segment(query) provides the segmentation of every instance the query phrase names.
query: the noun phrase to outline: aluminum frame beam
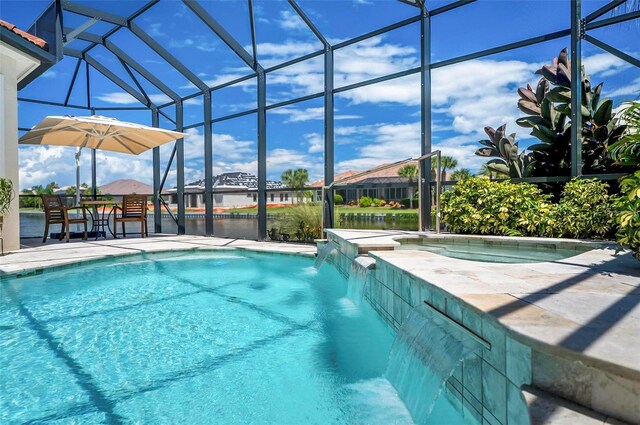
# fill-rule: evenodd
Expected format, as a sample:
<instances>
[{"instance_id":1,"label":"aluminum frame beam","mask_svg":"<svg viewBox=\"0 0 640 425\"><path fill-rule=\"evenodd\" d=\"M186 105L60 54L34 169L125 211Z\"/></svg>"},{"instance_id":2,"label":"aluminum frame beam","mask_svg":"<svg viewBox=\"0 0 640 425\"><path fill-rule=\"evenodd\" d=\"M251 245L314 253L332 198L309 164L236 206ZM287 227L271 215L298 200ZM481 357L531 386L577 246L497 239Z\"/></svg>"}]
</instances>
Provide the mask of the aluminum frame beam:
<instances>
[{"instance_id":1,"label":"aluminum frame beam","mask_svg":"<svg viewBox=\"0 0 640 425\"><path fill-rule=\"evenodd\" d=\"M421 157L431 153L432 145L431 109L432 105L431 96L431 70L430 66L431 50L431 16L423 6L421 15L420 26L421 48L421 72L420 72L421 84ZM424 179L424 184L419 180L419 200L422 204L419 209L421 217L419 221L422 226L423 222L427 228L431 228L431 166L425 161L419 161L418 166L419 168L420 180ZM438 181L441 176L436 176ZM419 228L419 232L425 229Z\"/></svg>"},{"instance_id":2,"label":"aluminum frame beam","mask_svg":"<svg viewBox=\"0 0 640 425\"><path fill-rule=\"evenodd\" d=\"M177 224L178 227L177 232L178 235L182 235L186 233L185 223L186 221L186 208L184 196L185 195L184 188L185 182L184 177L184 138L176 140L175 144L176 148L176 165L177 205L178 209ZM183 131L183 105L181 101L176 103L176 131L181 132Z\"/></svg>"},{"instance_id":3,"label":"aluminum frame beam","mask_svg":"<svg viewBox=\"0 0 640 425\"><path fill-rule=\"evenodd\" d=\"M185 5L206 25L252 69L256 70L258 66L258 63L253 56L246 51L224 28L220 23L216 20L197 2L193 0L182 0Z\"/></svg>"},{"instance_id":4,"label":"aluminum frame beam","mask_svg":"<svg viewBox=\"0 0 640 425\"><path fill-rule=\"evenodd\" d=\"M571 0L571 176L581 176L583 167L582 156L582 79L581 42L584 35L584 21L582 20L581 5L581 0Z\"/></svg>"},{"instance_id":5,"label":"aluminum frame beam","mask_svg":"<svg viewBox=\"0 0 640 425\"><path fill-rule=\"evenodd\" d=\"M153 189L154 197L153 201L154 207L154 233L162 233L162 223L161 204L160 199L161 195L160 164L160 147L156 147L152 149L153 159ZM159 113L157 109L152 109L152 126L157 128L159 125Z\"/></svg>"},{"instance_id":6,"label":"aluminum frame beam","mask_svg":"<svg viewBox=\"0 0 640 425\"><path fill-rule=\"evenodd\" d=\"M257 126L258 130L257 139L258 185L258 240L262 241L267 239L267 193L266 189L267 167L266 112L266 75L262 69L258 70L258 92L257 99L258 103L257 114Z\"/></svg>"},{"instance_id":7,"label":"aluminum frame beam","mask_svg":"<svg viewBox=\"0 0 640 425\"><path fill-rule=\"evenodd\" d=\"M144 96L96 60L88 54L85 54L76 50L65 48L64 51L66 55L82 59L89 65L95 69L141 103L142 104L150 108L156 106L151 102L147 100Z\"/></svg>"},{"instance_id":8,"label":"aluminum frame beam","mask_svg":"<svg viewBox=\"0 0 640 425\"><path fill-rule=\"evenodd\" d=\"M330 189L322 191L324 198L322 202L324 227L323 232L327 228L335 228L335 212L334 191L332 187L335 179L335 142L334 121L335 117L334 98L334 59L333 50L330 45L326 45L324 61L324 145L324 181L323 186Z\"/></svg>"},{"instance_id":9,"label":"aluminum frame beam","mask_svg":"<svg viewBox=\"0 0 640 425\"><path fill-rule=\"evenodd\" d=\"M76 66L74 70L70 84L65 98L64 105L67 105L73 90L75 83L82 61L82 59L78 58Z\"/></svg>"},{"instance_id":10,"label":"aluminum frame beam","mask_svg":"<svg viewBox=\"0 0 640 425\"><path fill-rule=\"evenodd\" d=\"M212 115L212 104L211 93L207 91L203 94L204 110L204 119L206 124L204 126L204 157L205 199L205 236L214 236L213 203L213 156L212 125L211 121Z\"/></svg>"}]
</instances>

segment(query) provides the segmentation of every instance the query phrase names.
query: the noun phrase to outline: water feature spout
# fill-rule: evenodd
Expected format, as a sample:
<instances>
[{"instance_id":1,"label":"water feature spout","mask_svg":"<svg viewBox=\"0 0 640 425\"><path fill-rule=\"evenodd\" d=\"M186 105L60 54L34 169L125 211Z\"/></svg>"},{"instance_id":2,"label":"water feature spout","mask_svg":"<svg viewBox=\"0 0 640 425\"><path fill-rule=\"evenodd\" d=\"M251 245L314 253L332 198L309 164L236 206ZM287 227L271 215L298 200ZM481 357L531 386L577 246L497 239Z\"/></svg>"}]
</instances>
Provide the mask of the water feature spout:
<instances>
[{"instance_id":1,"label":"water feature spout","mask_svg":"<svg viewBox=\"0 0 640 425\"><path fill-rule=\"evenodd\" d=\"M375 267L375 260L366 256L359 256L353 260L348 281L347 292L347 296L357 307L361 303L365 293L367 284L369 280L369 271Z\"/></svg>"},{"instance_id":2,"label":"water feature spout","mask_svg":"<svg viewBox=\"0 0 640 425\"><path fill-rule=\"evenodd\" d=\"M426 423L429 416L448 379L463 360L482 347L478 341L466 334L464 330L451 324L427 305L419 305L412 310L396 335L391 351L385 377L393 384L417 425Z\"/></svg>"},{"instance_id":3,"label":"water feature spout","mask_svg":"<svg viewBox=\"0 0 640 425\"><path fill-rule=\"evenodd\" d=\"M337 243L333 241L328 241L322 248L318 250L317 256L314 263L314 269L320 269L321 266L332 252L338 249L339 247Z\"/></svg>"}]
</instances>

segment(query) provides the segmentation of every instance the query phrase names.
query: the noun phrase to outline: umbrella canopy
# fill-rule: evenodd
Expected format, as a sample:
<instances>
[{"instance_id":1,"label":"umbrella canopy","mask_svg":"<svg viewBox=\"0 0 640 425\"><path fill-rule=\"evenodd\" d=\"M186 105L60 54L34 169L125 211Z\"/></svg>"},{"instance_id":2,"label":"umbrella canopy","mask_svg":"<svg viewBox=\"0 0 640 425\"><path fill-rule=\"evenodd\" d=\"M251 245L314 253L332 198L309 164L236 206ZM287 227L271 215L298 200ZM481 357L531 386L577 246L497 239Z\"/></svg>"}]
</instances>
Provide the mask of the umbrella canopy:
<instances>
[{"instance_id":1,"label":"umbrella canopy","mask_svg":"<svg viewBox=\"0 0 640 425\"><path fill-rule=\"evenodd\" d=\"M20 144L71 146L132 154L136 155L166 143L186 136L186 134L127 122L123 122L116 119L99 116L84 117L64 116L48 116L19 139Z\"/></svg>"},{"instance_id":2,"label":"umbrella canopy","mask_svg":"<svg viewBox=\"0 0 640 425\"><path fill-rule=\"evenodd\" d=\"M67 146L77 147L76 160L76 204L80 203L80 180L79 161L82 148L87 148L138 155L143 152L171 141L183 138L187 134L122 121L112 118L100 116L81 117L69 116L48 116L19 139L19 144Z\"/></svg>"}]
</instances>

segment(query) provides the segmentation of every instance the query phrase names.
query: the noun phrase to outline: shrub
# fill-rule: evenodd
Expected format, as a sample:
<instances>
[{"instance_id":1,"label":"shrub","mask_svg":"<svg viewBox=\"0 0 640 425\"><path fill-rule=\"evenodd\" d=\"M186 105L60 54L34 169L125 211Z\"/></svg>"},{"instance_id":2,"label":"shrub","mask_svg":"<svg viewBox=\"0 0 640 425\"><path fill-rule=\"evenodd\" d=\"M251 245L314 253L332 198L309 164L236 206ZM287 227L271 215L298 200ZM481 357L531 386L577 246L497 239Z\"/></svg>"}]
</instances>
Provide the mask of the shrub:
<instances>
[{"instance_id":1,"label":"shrub","mask_svg":"<svg viewBox=\"0 0 640 425\"><path fill-rule=\"evenodd\" d=\"M615 211L611 197L608 193L608 184L595 179L586 180L578 179L573 179L565 185L557 210L558 230L563 237L578 238L591 238L595 237L602 238L610 232L615 222Z\"/></svg>"},{"instance_id":2,"label":"shrub","mask_svg":"<svg viewBox=\"0 0 640 425\"><path fill-rule=\"evenodd\" d=\"M372 206L377 207L379 207L381 202L381 200L377 198L373 198L372 201Z\"/></svg>"},{"instance_id":3,"label":"shrub","mask_svg":"<svg viewBox=\"0 0 640 425\"><path fill-rule=\"evenodd\" d=\"M410 198L406 197L407 198L403 198L398 202L405 208L410 208L411 205ZM417 197L414 197L413 204L413 208L418 208L419 206L419 202Z\"/></svg>"},{"instance_id":4,"label":"shrub","mask_svg":"<svg viewBox=\"0 0 640 425\"><path fill-rule=\"evenodd\" d=\"M618 214L616 221L619 227L616 233L616 237L617 241L621 246L630 248L632 250L634 257L640 260L640 170L632 174L625 176L621 181L621 196L615 202L617 208Z\"/></svg>"},{"instance_id":5,"label":"shrub","mask_svg":"<svg viewBox=\"0 0 640 425\"><path fill-rule=\"evenodd\" d=\"M360 198L359 202L359 206L364 208L371 207L372 203L372 199L370 197L364 196Z\"/></svg>"},{"instance_id":6,"label":"shrub","mask_svg":"<svg viewBox=\"0 0 640 425\"><path fill-rule=\"evenodd\" d=\"M278 221L280 235L288 234L293 236L299 241L306 242L310 242L322 236L322 209L318 204L306 203L294 207Z\"/></svg>"},{"instance_id":7,"label":"shrub","mask_svg":"<svg viewBox=\"0 0 640 425\"><path fill-rule=\"evenodd\" d=\"M442 220L452 232L462 233L525 236L592 238L605 236L612 226L614 213L611 198L607 193L607 185L595 180L573 180L566 185L564 195L559 204L554 204L551 200L551 195L545 195L534 185L525 183L495 182L482 178L470 178L460 182L450 191L443 193L441 201Z\"/></svg>"},{"instance_id":8,"label":"shrub","mask_svg":"<svg viewBox=\"0 0 640 425\"><path fill-rule=\"evenodd\" d=\"M339 194L334 194L334 204L338 205L342 205L344 201L343 197Z\"/></svg>"},{"instance_id":9,"label":"shrub","mask_svg":"<svg viewBox=\"0 0 640 425\"><path fill-rule=\"evenodd\" d=\"M379 201L379 206L381 207L385 207L383 206L387 205L386 201L382 199L382 200Z\"/></svg>"}]
</instances>

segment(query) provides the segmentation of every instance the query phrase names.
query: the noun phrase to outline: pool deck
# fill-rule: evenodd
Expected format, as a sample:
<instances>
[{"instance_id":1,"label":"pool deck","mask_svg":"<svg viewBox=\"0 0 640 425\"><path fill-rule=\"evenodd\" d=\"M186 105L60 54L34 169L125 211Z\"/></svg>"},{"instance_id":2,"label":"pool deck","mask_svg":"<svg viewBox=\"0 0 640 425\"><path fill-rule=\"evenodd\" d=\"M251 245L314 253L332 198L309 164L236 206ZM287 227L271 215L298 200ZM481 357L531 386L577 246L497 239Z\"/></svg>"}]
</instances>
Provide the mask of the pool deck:
<instances>
[{"instance_id":1,"label":"pool deck","mask_svg":"<svg viewBox=\"0 0 640 425\"><path fill-rule=\"evenodd\" d=\"M106 258L135 254L158 252L193 250L230 249L243 249L256 251L314 256L316 251L315 245L296 244L290 243L258 242L249 240L184 235L180 236L172 235L155 235L145 238L133 237L92 241L73 240L68 243L64 242L52 241L42 244L40 239L27 239L22 241L23 249L0 256L0 278L13 275L51 267L56 267Z\"/></svg>"},{"instance_id":2,"label":"pool deck","mask_svg":"<svg viewBox=\"0 0 640 425\"><path fill-rule=\"evenodd\" d=\"M535 378L572 400L587 400L592 407L618 405L640 421L640 295L640 263L627 252L616 255L614 244L597 244L595 249L566 259L549 262L512 264L498 263L485 263L444 257L427 251L392 250L399 245L395 238L411 235L411 232L332 230L331 235L356 246L360 255L367 254L375 259L392 265L451 294L476 310L490 316L504 326L507 332L518 337L532 347L540 347L540 352L565 359L565 365L547 368ZM624 391L611 391L610 380L615 380ZM587 423L569 416L568 420L553 423ZM604 416L588 423L603 423L608 419ZM594 375L585 377L586 371ZM573 394L564 393L568 388ZM540 238L540 243L548 241Z\"/></svg>"}]
</instances>

